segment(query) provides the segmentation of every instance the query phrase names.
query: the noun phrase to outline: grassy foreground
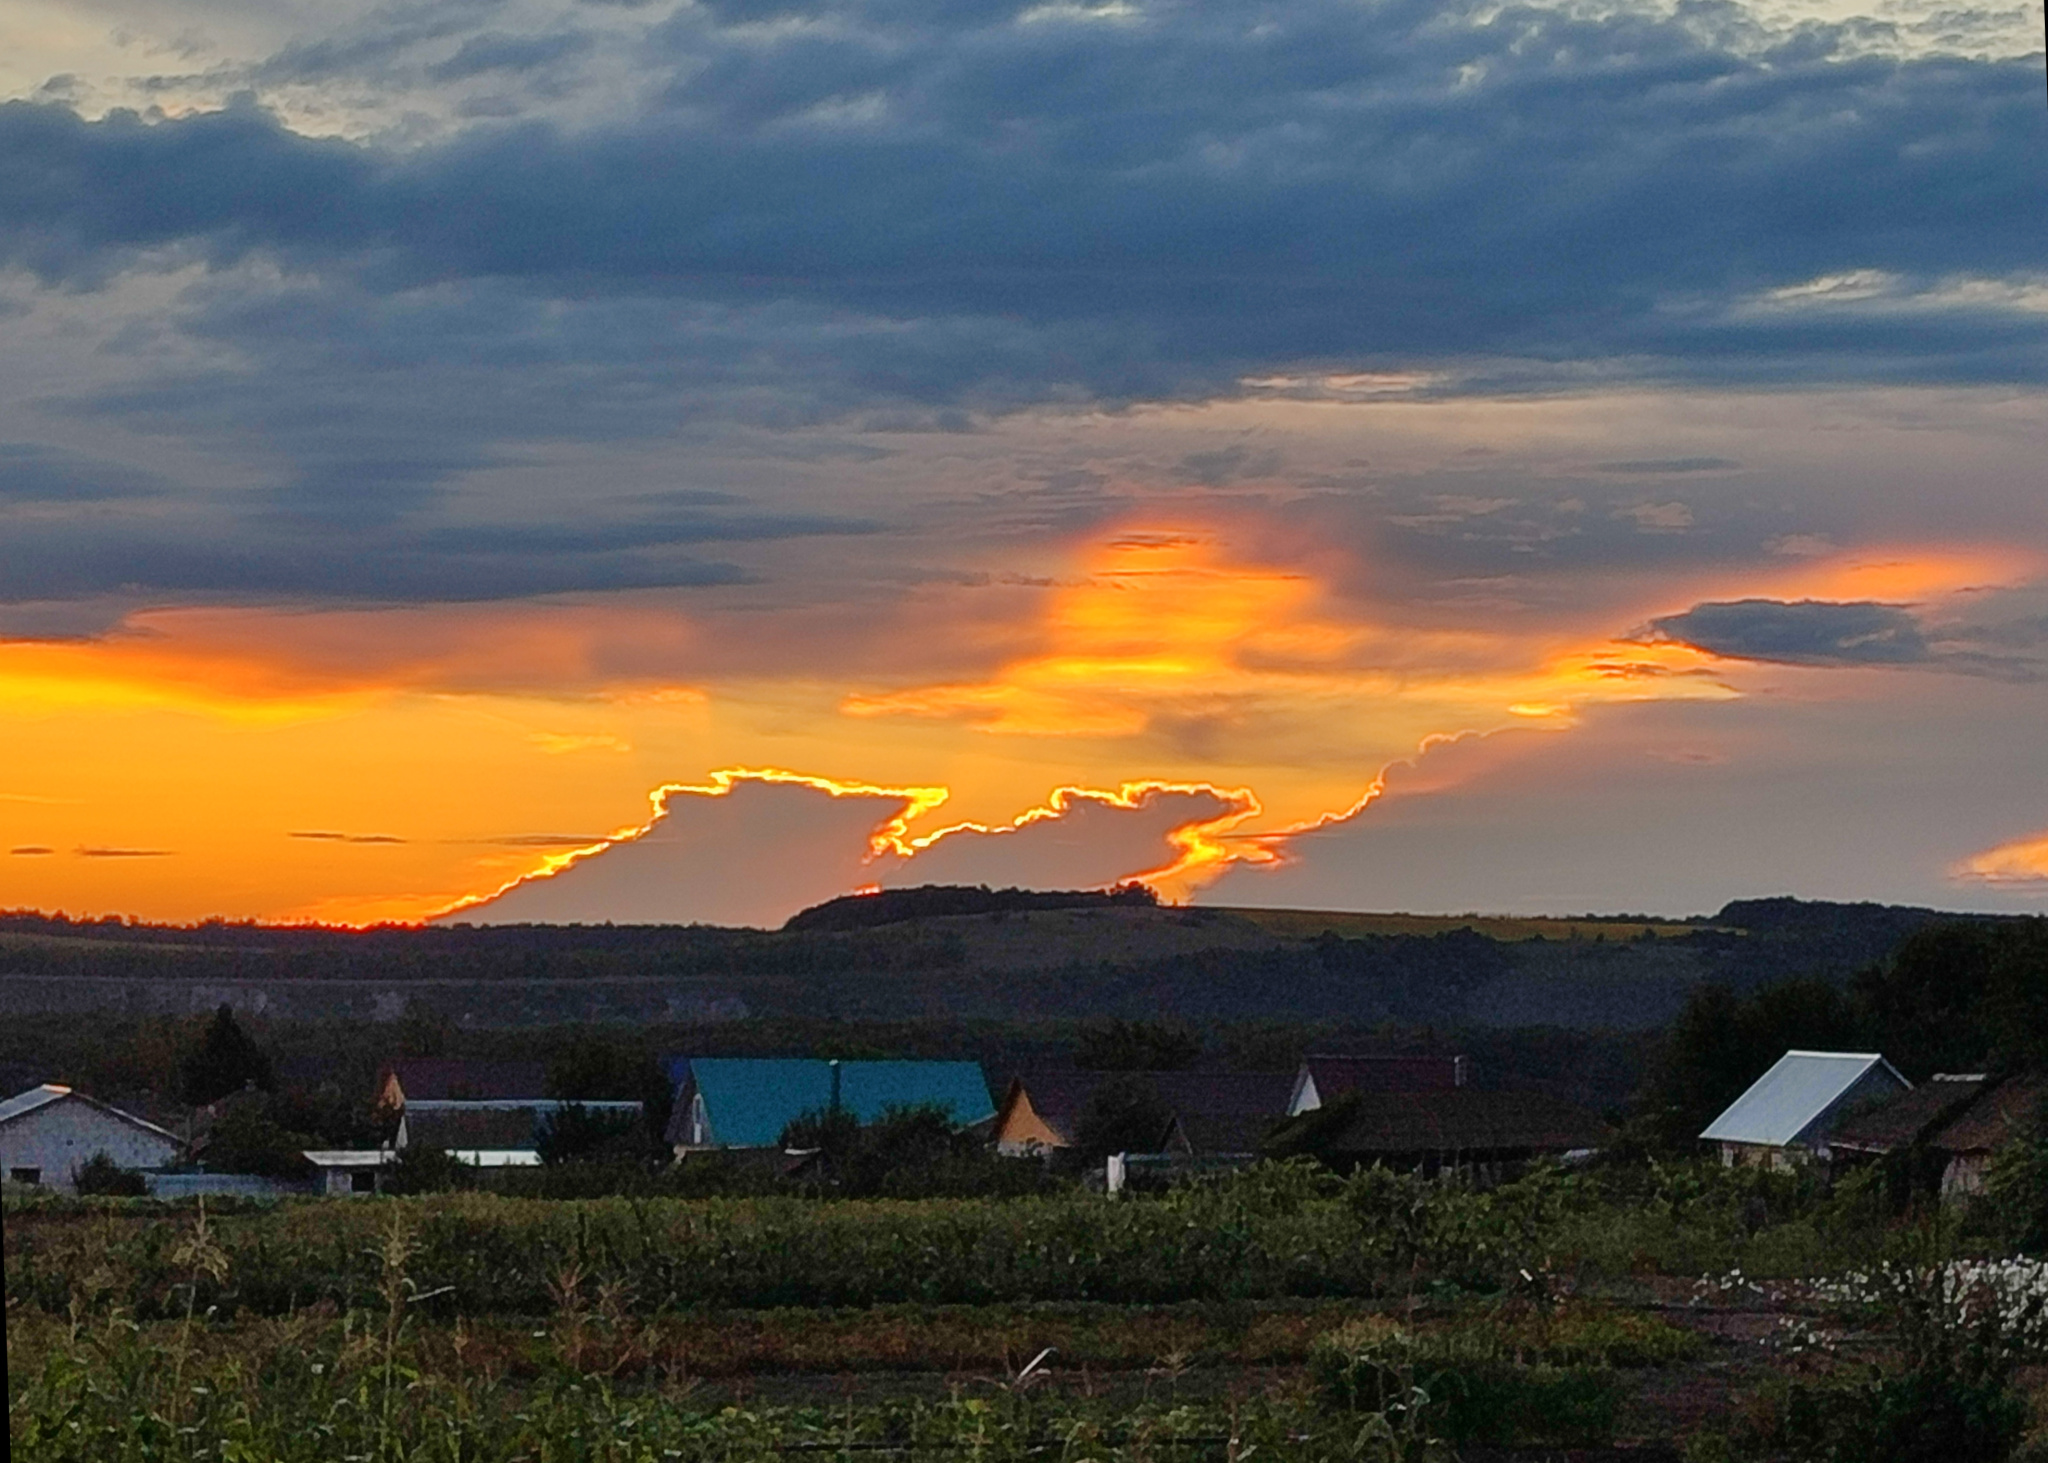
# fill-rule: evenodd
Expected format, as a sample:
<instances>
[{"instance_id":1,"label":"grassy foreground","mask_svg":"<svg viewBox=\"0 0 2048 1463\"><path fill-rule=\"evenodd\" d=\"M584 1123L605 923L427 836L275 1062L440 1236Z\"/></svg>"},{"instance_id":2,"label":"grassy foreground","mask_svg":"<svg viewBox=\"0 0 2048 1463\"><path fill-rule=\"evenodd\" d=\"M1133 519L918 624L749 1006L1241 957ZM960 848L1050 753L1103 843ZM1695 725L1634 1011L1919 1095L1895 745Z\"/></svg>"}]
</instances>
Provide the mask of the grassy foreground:
<instances>
[{"instance_id":1,"label":"grassy foreground","mask_svg":"<svg viewBox=\"0 0 2048 1463\"><path fill-rule=\"evenodd\" d=\"M1879 1353L1797 1363L1833 1433L1810 1446L1774 1422L1732 1442L1700 1418L1791 1375L1781 1354L1719 1338L1706 1311L1667 1308L1704 1269L1793 1277L1839 1271L1878 1256L1898 1232L1853 1186L1830 1197L1777 1180L1692 1167L1594 1175L1542 1172L1486 1195L1375 1172L1346 1181L1284 1164L1165 1196L1119 1201L520 1200L477 1194L213 1209L124 1201L12 1203L5 1225L10 1456L24 1460L747 1459L810 1453L991 1459L1450 1459L1478 1447L1551 1449L1647 1439L1709 1457L1828 1457L1872 1409L1835 1383ZM1979 1389L1999 1406L2004 1450L1941 1457L2008 1457L2026 1417L2006 1368ZM1737 1319L1759 1305L1735 1286Z\"/></svg>"}]
</instances>

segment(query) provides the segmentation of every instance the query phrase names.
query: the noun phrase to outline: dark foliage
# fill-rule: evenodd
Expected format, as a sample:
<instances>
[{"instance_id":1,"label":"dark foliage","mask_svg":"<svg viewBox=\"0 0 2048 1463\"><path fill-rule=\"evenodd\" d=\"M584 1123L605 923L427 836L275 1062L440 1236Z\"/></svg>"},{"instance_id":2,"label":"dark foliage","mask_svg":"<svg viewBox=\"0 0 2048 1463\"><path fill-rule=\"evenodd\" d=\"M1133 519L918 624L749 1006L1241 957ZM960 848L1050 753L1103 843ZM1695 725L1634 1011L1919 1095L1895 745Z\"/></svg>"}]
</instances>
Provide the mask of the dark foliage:
<instances>
[{"instance_id":1,"label":"dark foliage","mask_svg":"<svg viewBox=\"0 0 2048 1463\"><path fill-rule=\"evenodd\" d=\"M1180 1070L1193 1066L1204 1050L1200 1036L1180 1024L1113 1019L1085 1027L1077 1040L1074 1060L1077 1068L1100 1071L1159 1071Z\"/></svg>"},{"instance_id":2,"label":"dark foliage","mask_svg":"<svg viewBox=\"0 0 2048 1463\"><path fill-rule=\"evenodd\" d=\"M653 1047L644 1040L586 1031L577 1033L548 1060L549 1096L582 1101L616 1100L639 1101L642 1105L642 1121L650 1147L658 1145L669 1124L675 1091Z\"/></svg>"},{"instance_id":3,"label":"dark foliage","mask_svg":"<svg viewBox=\"0 0 2048 1463\"><path fill-rule=\"evenodd\" d=\"M995 891L988 886L955 886L931 885L838 897L796 913L782 926L785 932L860 930L922 918L1063 909L1118 907L1156 907L1158 895L1144 884L1128 883L1106 891L1044 891L1009 888Z\"/></svg>"},{"instance_id":4,"label":"dark foliage","mask_svg":"<svg viewBox=\"0 0 2048 1463\"><path fill-rule=\"evenodd\" d=\"M548 1114L540 1123L535 1146L544 1165L645 1161L655 1156L641 1113L596 1109L572 1102Z\"/></svg>"},{"instance_id":5,"label":"dark foliage","mask_svg":"<svg viewBox=\"0 0 2048 1463\"><path fill-rule=\"evenodd\" d=\"M231 1100L208 1134L200 1158L208 1170L285 1179L305 1178L312 1172L303 1151L323 1146L319 1135L286 1126L272 1101L259 1093Z\"/></svg>"},{"instance_id":6,"label":"dark foliage","mask_svg":"<svg viewBox=\"0 0 2048 1463\"><path fill-rule=\"evenodd\" d=\"M1118 1074L1101 1083L1089 1097L1075 1126L1073 1153L1084 1161L1094 1162L1116 1152L1159 1152L1173 1120L1173 1112L1153 1087L1136 1074Z\"/></svg>"},{"instance_id":7,"label":"dark foliage","mask_svg":"<svg viewBox=\"0 0 2048 1463\"><path fill-rule=\"evenodd\" d=\"M2014 1455L2029 1423L2026 1400L2010 1385L2010 1368L1996 1368L1964 1376L1950 1370L1921 1367L1889 1375L1874 1372L1867 1380L1852 1384L1796 1383L1788 1391L1782 1413L1765 1442L1773 1454L1809 1463L2003 1463Z\"/></svg>"},{"instance_id":8,"label":"dark foliage","mask_svg":"<svg viewBox=\"0 0 2048 1463\"><path fill-rule=\"evenodd\" d=\"M192 1105L203 1105L251 1088L268 1092L276 1088L275 1074L269 1059L239 1025L230 1006L222 1004L197 1045L186 1057L182 1065L183 1099Z\"/></svg>"},{"instance_id":9,"label":"dark foliage","mask_svg":"<svg viewBox=\"0 0 2048 1463\"><path fill-rule=\"evenodd\" d=\"M78 1194L124 1197L140 1197L147 1193L147 1183L141 1173L121 1167L104 1151L96 1153L76 1170L74 1184Z\"/></svg>"},{"instance_id":10,"label":"dark foliage","mask_svg":"<svg viewBox=\"0 0 2048 1463\"><path fill-rule=\"evenodd\" d=\"M992 1154L982 1133L958 1130L946 1110L929 1105L892 1108L866 1126L845 1110L822 1110L802 1115L784 1128L779 1147L810 1155L789 1174L793 1184L813 1192L849 1198L918 1198L1016 1195L1047 1192L1059 1185L1038 1165L1005 1159Z\"/></svg>"},{"instance_id":11,"label":"dark foliage","mask_svg":"<svg viewBox=\"0 0 2048 1463\"><path fill-rule=\"evenodd\" d=\"M1992 967L2005 938L2005 930L1984 923L1946 922L1927 925L1906 937L1888 961L1859 973L1853 988L1881 1050L1911 1079L1919 1082L1936 1071L1969 1071L1982 1063L1990 1043L1983 1023Z\"/></svg>"},{"instance_id":12,"label":"dark foliage","mask_svg":"<svg viewBox=\"0 0 2048 1463\"><path fill-rule=\"evenodd\" d=\"M404 1195L433 1193L475 1187L479 1171L444 1150L421 1144L415 1144L398 1151L386 1174L385 1185L388 1192Z\"/></svg>"}]
</instances>

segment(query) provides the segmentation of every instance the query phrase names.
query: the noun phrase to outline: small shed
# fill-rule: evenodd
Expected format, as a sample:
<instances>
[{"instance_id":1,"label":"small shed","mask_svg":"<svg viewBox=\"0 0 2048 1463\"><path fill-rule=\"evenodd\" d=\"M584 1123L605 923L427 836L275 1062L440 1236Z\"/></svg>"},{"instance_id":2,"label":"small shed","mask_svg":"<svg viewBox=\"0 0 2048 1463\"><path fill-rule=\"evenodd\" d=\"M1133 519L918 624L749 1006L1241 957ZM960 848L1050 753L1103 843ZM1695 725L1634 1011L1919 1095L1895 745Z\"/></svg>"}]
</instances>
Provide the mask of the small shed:
<instances>
[{"instance_id":1,"label":"small shed","mask_svg":"<svg viewBox=\"0 0 2048 1463\"><path fill-rule=\"evenodd\" d=\"M1828 1142L1832 1157L1839 1163L1853 1164L1863 1159L1888 1156L1926 1147L1931 1137L1976 1102L1992 1084L1985 1074L1938 1073L1917 1087L1896 1092L1878 1102L1847 1114L1836 1126Z\"/></svg>"},{"instance_id":2,"label":"small shed","mask_svg":"<svg viewBox=\"0 0 2048 1463\"><path fill-rule=\"evenodd\" d=\"M367 1195L381 1190L384 1173L395 1157L391 1149L369 1149L365 1150L305 1150L302 1155L316 1170L316 1192L329 1196Z\"/></svg>"},{"instance_id":3,"label":"small shed","mask_svg":"<svg viewBox=\"0 0 2048 1463\"><path fill-rule=\"evenodd\" d=\"M2008 1141L2023 1134L2042 1113L2048 1101L2048 1076L2025 1075L2009 1077L1996 1083L1928 1138L1928 1147L1946 1158L1940 1183L1943 1198L1960 1198L1982 1193L1992 1154Z\"/></svg>"},{"instance_id":4,"label":"small shed","mask_svg":"<svg viewBox=\"0 0 2048 1463\"><path fill-rule=\"evenodd\" d=\"M963 1061L689 1058L672 1061L669 1071L678 1088L666 1139L678 1154L709 1148L763 1148L776 1146L789 1123L806 1114L836 1108L866 1125L893 1109L933 1106L946 1112L957 1127L965 1128L988 1121L995 1111L980 1063Z\"/></svg>"},{"instance_id":5,"label":"small shed","mask_svg":"<svg viewBox=\"0 0 2048 1463\"><path fill-rule=\"evenodd\" d=\"M184 1155L184 1144L175 1134L135 1115L59 1084L43 1084L0 1103L0 1170L10 1182L73 1192L76 1171L100 1153L125 1170L154 1170L174 1165Z\"/></svg>"},{"instance_id":6,"label":"small shed","mask_svg":"<svg viewBox=\"0 0 2048 1463\"><path fill-rule=\"evenodd\" d=\"M1701 1139L1718 1144L1723 1165L1757 1164L1785 1171L1811 1159L1828 1160L1832 1133L1854 1115L1877 1107L1893 1096L1913 1087L1881 1054L1789 1050L1701 1132Z\"/></svg>"}]
</instances>

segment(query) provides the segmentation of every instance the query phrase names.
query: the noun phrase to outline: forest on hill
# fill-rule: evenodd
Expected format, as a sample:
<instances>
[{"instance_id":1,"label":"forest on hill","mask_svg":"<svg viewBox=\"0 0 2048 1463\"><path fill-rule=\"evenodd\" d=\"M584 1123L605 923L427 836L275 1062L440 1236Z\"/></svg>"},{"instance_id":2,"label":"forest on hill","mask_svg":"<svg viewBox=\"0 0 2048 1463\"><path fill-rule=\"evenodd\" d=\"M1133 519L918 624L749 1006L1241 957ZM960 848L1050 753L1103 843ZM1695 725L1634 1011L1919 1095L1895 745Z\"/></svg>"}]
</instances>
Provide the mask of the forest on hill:
<instances>
[{"instance_id":1,"label":"forest on hill","mask_svg":"<svg viewBox=\"0 0 2048 1463\"><path fill-rule=\"evenodd\" d=\"M389 1020L419 1004L463 1025L541 1024L566 1020L727 1020L782 1017L1034 1021L1082 1016L1476 1027L1542 1025L1647 1030L1676 1018L1693 988L1712 983L1740 993L1800 976L1840 987L1915 930L1945 918L1935 910L1775 899L1742 901L1692 923L1559 921L1564 938L1496 938L1483 920L1410 920L1416 934L1279 934L1252 911L1158 906L1145 890L1101 893L929 888L836 900L794 917L782 931L654 925L327 928L210 922L185 927L14 912L0 916L0 1009L187 1013L221 1003L309 1019Z\"/></svg>"}]
</instances>

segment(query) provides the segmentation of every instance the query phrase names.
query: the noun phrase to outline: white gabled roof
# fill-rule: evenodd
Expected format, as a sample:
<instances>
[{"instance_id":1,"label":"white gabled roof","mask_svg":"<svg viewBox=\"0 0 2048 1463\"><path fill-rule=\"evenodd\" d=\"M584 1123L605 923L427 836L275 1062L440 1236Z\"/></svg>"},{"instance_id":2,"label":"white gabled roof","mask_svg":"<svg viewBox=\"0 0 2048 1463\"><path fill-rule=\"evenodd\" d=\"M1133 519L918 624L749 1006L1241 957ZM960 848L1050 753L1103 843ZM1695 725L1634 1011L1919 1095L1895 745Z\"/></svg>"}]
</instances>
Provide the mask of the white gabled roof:
<instances>
[{"instance_id":1,"label":"white gabled roof","mask_svg":"<svg viewBox=\"0 0 2048 1463\"><path fill-rule=\"evenodd\" d=\"M1858 1083L1877 1070L1889 1075L1901 1091L1912 1087L1880 1054L1791 1050L1787 1052L1699 1135L1705 1140L1783 1146L1797 1139Z\"/></svg>"},{"instance_id":2,"label":"white gabled roof","mask_svg":"<svg viewBox=\"0 0 2048 1463\"><path fill-rule=\"evenodd\" d=\"M177 1135L147 1120L60 1084L44 1084L0 1103L0 1126L66 1098L75 1099L115 1118L182 1147L183 1143Z\"/></svg>"},{"instance_id":3,"label":"white gabled roof","mask_svg":"<svg viewBox=\"0 0 2048 1463\"><path fill-rule=\"evenodd\" d=\"M31 1112L69 1095L73 1091L69 1087L55 1084L44 1084L19 1094L0 1103L0 1125Z\"/></svg>"}]
</instances>

